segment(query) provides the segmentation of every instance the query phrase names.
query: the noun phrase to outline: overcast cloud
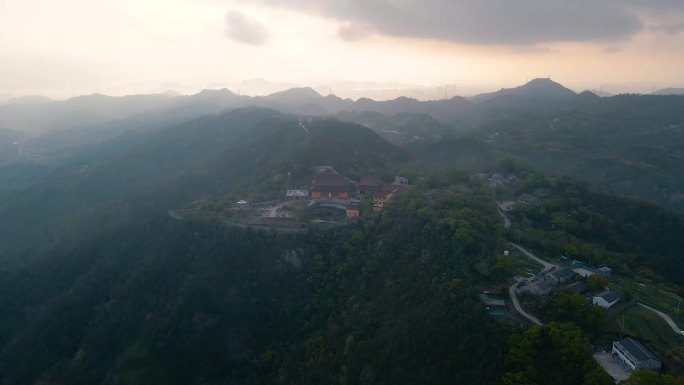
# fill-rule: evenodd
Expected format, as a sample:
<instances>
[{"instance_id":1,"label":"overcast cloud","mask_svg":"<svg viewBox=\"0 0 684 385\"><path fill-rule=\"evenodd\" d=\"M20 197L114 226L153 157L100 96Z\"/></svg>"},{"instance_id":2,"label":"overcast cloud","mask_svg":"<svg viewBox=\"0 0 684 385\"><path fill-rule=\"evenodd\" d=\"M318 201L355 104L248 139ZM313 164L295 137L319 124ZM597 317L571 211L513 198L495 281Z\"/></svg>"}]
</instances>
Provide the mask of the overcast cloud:
<instances>
[{"instance_id":1,"label":"overcast cloud","mask_svg":"<svg viewBox=\"0 0 684 385\"><path fill-rule=\"evenodd\" d=\"M262 4L285 7L334 19L344 23L340 31L341 38L353 40L368 34L376 34L399 37L422 38L469 44L494 45L529 45L571 41L607 43L626 40L645 28L639 12L684 14L684 1L680 0L479 0L419 0L261 0Z\"/></svg>"},{"instance_id":2,"label":"overcast cloud","mask_svg":"<svg viewBox=\"0 0 684 385\"><path fill-rule=\"evenodd\" d=\"M263 45L268 41L270 34L266 27L252 18L237 11L231 11L226 13L225 22L225 35L233 41L250 45Z\"/></svg>"},{"instance_id":3,"label":"overcast cloud","mask_svg":"<svg viewBox=\"0 0 684 385\"><path fill-rule=\"evenodd\" d=\"M604 84L634 84L620 88L621 92L649 91L655 87L681 87L684 81L684 0L171 0L0 0L0 94L24 95L39 94L60 98L97 92L117 95L157 92L170 88L167 84L180 84L179 91L192 92L214 85L239 84L242 79L260 78L311 86L335 84L340 81L401 82L416 84L457 84L474 86L477 92L519 85L529 78L550 76L576 91Z\"/></svg>"},{"instance_id":4,"label":"overcast cloud","mask_svg":"<svg viewBox=\"0 0 684 385\"><path fill-rule=\"evenodd\" d=\"M684 32L684 22L678 22L676 23L664 23L656 25L650 27L653 31L666 33L672 35Z\"/></svg>"},{"instance_id":5,"label":"overcast cloud","mask_svg":"<svg viewBox=\"0 0 684 385\"><path fill-rule=\"evenodd\" d=\"M613 0L618 4L629 5L638 7L638 8L654 12L675 12L684 13L684 3L680 0Z\"/></svg>"}]
</instances>

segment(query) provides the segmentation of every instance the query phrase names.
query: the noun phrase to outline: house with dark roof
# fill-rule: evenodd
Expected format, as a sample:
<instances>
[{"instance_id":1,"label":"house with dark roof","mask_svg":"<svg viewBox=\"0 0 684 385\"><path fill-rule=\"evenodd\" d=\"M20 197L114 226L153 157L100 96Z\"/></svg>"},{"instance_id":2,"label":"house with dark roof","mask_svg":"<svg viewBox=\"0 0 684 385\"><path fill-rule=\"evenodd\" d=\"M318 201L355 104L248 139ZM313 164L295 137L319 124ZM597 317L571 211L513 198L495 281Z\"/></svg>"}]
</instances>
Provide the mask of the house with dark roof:
<instances>
[{"instance_id":1,"label":"house with dark roof","mask_svg":"<svg viewBox=\"0 0 684 385\"><path fill-rule=\"evenodd\" d=\"M639 342L631 338L627 337L619 341L614 341L613 344L612 354L619 359L631 370L644 369L653 370L658 372L661 370L662 364L660 360L655 355Z\"/></svg>"},{"instance_id":2,"label":"house with dark roof","mask_svg":"<svg viewBox=\"0 0 684 385\"><path fill-rule=\"evenodd\" d=\"M371 195L382 190L385 183L384 181L376 177L370 176L365 176L359 181L358 190L359 194L364 195Z\"/></svg>"},{"instance_id":3,"label":"house with dark roof","mask_svg":"<svg viewBox=\"0 0 684 385\"><path fill-rule=\"evenodd\" d=\"M573 293L580 294L588 290L588 286L584 282L578 281L564 287L564 290L569 291L567 292Z\"/></svg>"},{"instance_id":4,"label":"house with dark roof","mask_svg":"<svg viewBox=\"0 0 684 385\"><path fill-rule=\"evenodd\" d=\"M535 295L547 295L553 291L554 287L548 283L543 281L538 281L520 287L519 291L529 293Z\"/></svg>"},{"instance_id":5,"label":"house with dark roof","mask_svg":"<svg viewBox=\"0 0 684 385\"><path fill-rule=\"evenodd\" d=\"M593 297L592 303L601 307L607 309L611 307L617 303L621 298L619 294L614 291L607 290Z\"/></svg>"},{"instance_id":6,"label":"house with dark roof","mask_svg":"<svg viewBox=\"0 0 684 385\"><path fill-rule=\"evenodd\" d=\"M557 286L565 283L573 279L575 275L575 273L572 269L568 268L560 268L548 272L545 277L545 280L552 285Z\"/></svg>"},{"instance_id":7,"label":"house with dark roof","mask_svg":"<svg viewBox=\"0 0 684 385\"><path fill-rule=\"evenodd\" d=\"M312 199L349 199L350 193L353 189L353 183L342 175L336 174L316 174L311 184L310 190Z\"/></svg>"}]
</instances>

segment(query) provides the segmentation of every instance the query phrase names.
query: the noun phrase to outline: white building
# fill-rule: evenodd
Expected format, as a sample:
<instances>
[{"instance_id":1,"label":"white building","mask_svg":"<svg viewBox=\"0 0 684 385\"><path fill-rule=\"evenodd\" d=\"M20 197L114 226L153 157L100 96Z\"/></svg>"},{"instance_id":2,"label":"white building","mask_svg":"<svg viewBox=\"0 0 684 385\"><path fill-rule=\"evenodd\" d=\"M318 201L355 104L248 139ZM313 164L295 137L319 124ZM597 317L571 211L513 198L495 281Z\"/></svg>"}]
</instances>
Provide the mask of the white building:
<instances>
[{"instance_id":1,"label":"white building","mask_svg":"<svg viewBox=\"0 0 684 385\"><path fill-rule=\"evenodd\" d=\"M286 197L294 199L304 199L308 198L309 194L309 192L308 188L304 187L289 187L286 191Z\"/></svg>"},{"instance_id":2,"label":"white building","mask_svg":"<svg viewBox=\"0 0 684 385\"><path fill-rule=\"evenodd\" d=\"M651 352L639 342L629 337L618 341L614 341L613 344L612 354L623 362L630 370L643 369L647 369L656 371L660 371L662 364L660 360Z\"/></svg>"},{"instance_id":3,"label":"white building","mask_svg":"<svg viewBox=\"0 0 684 385\"><path fill-rule=\"evenodd\" d=\"M607 309L611 307L617 303L621 298L617 292L611 291L604 291L604 292L593 297L592 303L601 307Z\"/></svg>"}]
</instances>

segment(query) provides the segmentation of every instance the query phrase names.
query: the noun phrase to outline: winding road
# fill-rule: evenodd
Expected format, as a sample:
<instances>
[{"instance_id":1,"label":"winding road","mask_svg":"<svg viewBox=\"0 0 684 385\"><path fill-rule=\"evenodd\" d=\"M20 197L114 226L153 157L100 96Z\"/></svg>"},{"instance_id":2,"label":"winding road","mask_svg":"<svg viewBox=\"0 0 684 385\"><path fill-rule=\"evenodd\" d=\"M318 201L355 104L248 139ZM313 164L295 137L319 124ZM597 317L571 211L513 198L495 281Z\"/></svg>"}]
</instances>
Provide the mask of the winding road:
<instances>
[{"instance_id":1,"label":"winding road","mask_svg":"<svg viewBox=\"0 0 684 385\"><path fill-rule=\"evenodd\" d=\"M509 294L513 303L514 307L516 311L535 324L540 326L544 325L538 319L524 310L517 299L517 287L518 283L515 283L509 287ZM548 262L538 257L522 246L514 243L509 243L515 248L531 259L543 266L543 270L541 272L543 273L558 267L558 265ZM684 335L682 331L670 316L645 304L639 302L638 305L658 315L671 327L673 331L679 335ZM511 224L510 220L500 206L497 206L497 210L504 221L505 228L510 228Z\"/></svg>"},{"instance_id":2,"label":"winding road","mask_svg":"<svg viewBox=\"0 0 684 385\"><path fill-rule=\"evenodd\" d=\"M510 243L512 246L520 251L531 259L542 265L544 267L542 271L543 272L545 272L553 269L558 267L559 266L554 264L546 261L538 257L531 252L520 245L514 243Z\"/></svg>"},{"instance_id":3,"label":"winding road","mask_svg":"<svg viewBox=\"0 0 684 385\"><path fill-rule=\"evenodd\" d=\"M682 330L678 327L671 317L664 313L649 306L642 303L638 303L638 305L657 314L658 315L667 322L674 332L680 335L682 334Z\"/></svg>"},{"instance_id":4,"label":"winding road","mask_svg":"<svg viewBox=\"0 0 684 385\"><path fill-rule=\"evenodd\" d=\"M508 229L511 227L511 223L509 219L501 208L497 206L497 210L500 215L504 221L504 226L507 230Z\"/></svg>"},{"instance_id":5,"label":"winding road","mask_svg":"<svg viewBox=\"0 0 684 385\"><path fill-rule=\"evenodd\" d=\"M517 283L509 287L509 294L516 310L522 315L537 325L543 325L537 318L524 311L524 310L520 305L516 295L516 289ZM670 316L660 311L642 303L638 303L638 305L660 316L672 329L677 335L682 335L682 331ZM544 266L543 273L559 266L548 262L541 259L520 245L511 243L511 245L530 258Z\"/></svg>"},{"instance_id":6,"label":"winding road","mask_svg":"<svg viewBox=\"0 0 684 385\"><path fill-rule=\"evenodd\" d=\"M515 310L533 323L539 326L543 326L542 322L532 315L528 313L523 309L518 300L516 295L518 282L517 282L509 287L509 294L513 303ZM524 254L531 259L543 266L542 273L550 270L558 266L548 262L538 257L531 252L520 245L513 243L511 243L512 246Z\"/></svg>"},{"instance_id":7,"label":"winding road","mask_svg":"<svg viewBox=\"0 0 684 385\"><path fill-rule=\"evenodd\" d=\"M520 304L517 298L516 293L518 282L509 287L509 293L515 309L519 313L526 318L535 324L539 326L543 326L543 323L537 319L537 318L530 314L525 311Z\"/></svg>"},{"instance_id":8,"label":"winding road","mask_svg":"<svg viewBox=\"0 0 684 385\"><path fill-rule=\"evenodd\" d=\"M514 307L519 314L520 314L536 325L543 326L542 322L534 316L526 312L519 303L516 293L517 293L517 287L518 283L517 282L509 287L509 294ZM530 258L543 266L542 273L552 269L557 266L547 262L538 257L520 245L513 243L509 244ZM502 207L497 206L497 210L504 222L505 228L510 228L511 224L509 219L501 208Z\"/></svg>"}]
</instances>

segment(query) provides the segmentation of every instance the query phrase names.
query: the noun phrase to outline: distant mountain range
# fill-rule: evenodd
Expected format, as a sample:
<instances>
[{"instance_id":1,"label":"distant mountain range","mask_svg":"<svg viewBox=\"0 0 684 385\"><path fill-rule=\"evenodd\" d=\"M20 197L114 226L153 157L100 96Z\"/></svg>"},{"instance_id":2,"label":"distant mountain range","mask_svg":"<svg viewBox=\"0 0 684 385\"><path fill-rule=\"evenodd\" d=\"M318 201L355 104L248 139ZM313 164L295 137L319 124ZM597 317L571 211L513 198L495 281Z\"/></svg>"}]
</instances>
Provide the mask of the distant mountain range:
<instances>
[{"instance_id":1,"label":"distant mountain range","mask_svg":"<svg viewBox=\"0 0 684 385\"><path fill-rule=\"evenodd\" d=\"M574 92L548 79L536 79L523 86L475 96L468 100L462 97L424 102L405 97L387 101L379 101L363 98L357 100L343 99L333 95L324 96L309 88L295 88L265 96L254 97L237 94L227 89L213 90L204 90L197 94L186 96L171 93L114 97L97 94L76 97L63 101L55 101L35 96L12 99L0 105L0 127L18 131L42 132L53 130L69 130L94 126L122 119L143 117L155 121L167 121L191 118L232 108L251 106L270 108L284 112L305 115L323 115L344 112L372 111L390 115L401 113L416 113L429 115L443 123L451 123L476 105L486 102L496 106L512 104L519 108L521 104L543 101L567 101L576 96Z\"/></svg>"},{"instance_id":2,"label":"distant mountain range","mask_svg":"<svg viewBox=\"0 0 684 385\"><path fill-rule=\"evenodd\" d=\"M660 89L653 92L652 95L684 95L684 88L663 88L665 89Z\"/></svg>"},{"instance_id":3,"label":"distant mountain range","mask_svg":"<svg viewBox=\"0 0 684 385\"><path fill-rule=\"evenodd\" d=\"M247 107L264 108L299 117L303 121L311 117L326 116L358 124L370 129L394 145L409 146L426 158L445 163L456 161L449 156L470 153L468 164L482 166L489 159L511 157L524 159L546 171L573 176L625 194L653 199L677 207L684 205L684 183L680 173L684 97L661 95L619 95L603 98L587 90L579 94L549 79L535 79L524 85L468 98L459 97L430 101L402 97L386 101L342 99L334 95L323 96L311 88L295 88L265 96L255 97L241 95L227 89L207 90L188 96L169 93L115 97L96 94L59 101L50 101L37 97L21 98L0 106L0 148L4 150L0 160L0 191L26 185L75 161L87 163L100 156L99 152L114 154L132 146L141 146L161 131L201 118ZM456 141L465 134L485 143ZM31 173L18 168L32 166ZM587 151L592 145L602 151ZM660 93L668 94L677 93L674 89ZM475 152L468 148L488 149Z\"/></svg>"}]
</instances>

